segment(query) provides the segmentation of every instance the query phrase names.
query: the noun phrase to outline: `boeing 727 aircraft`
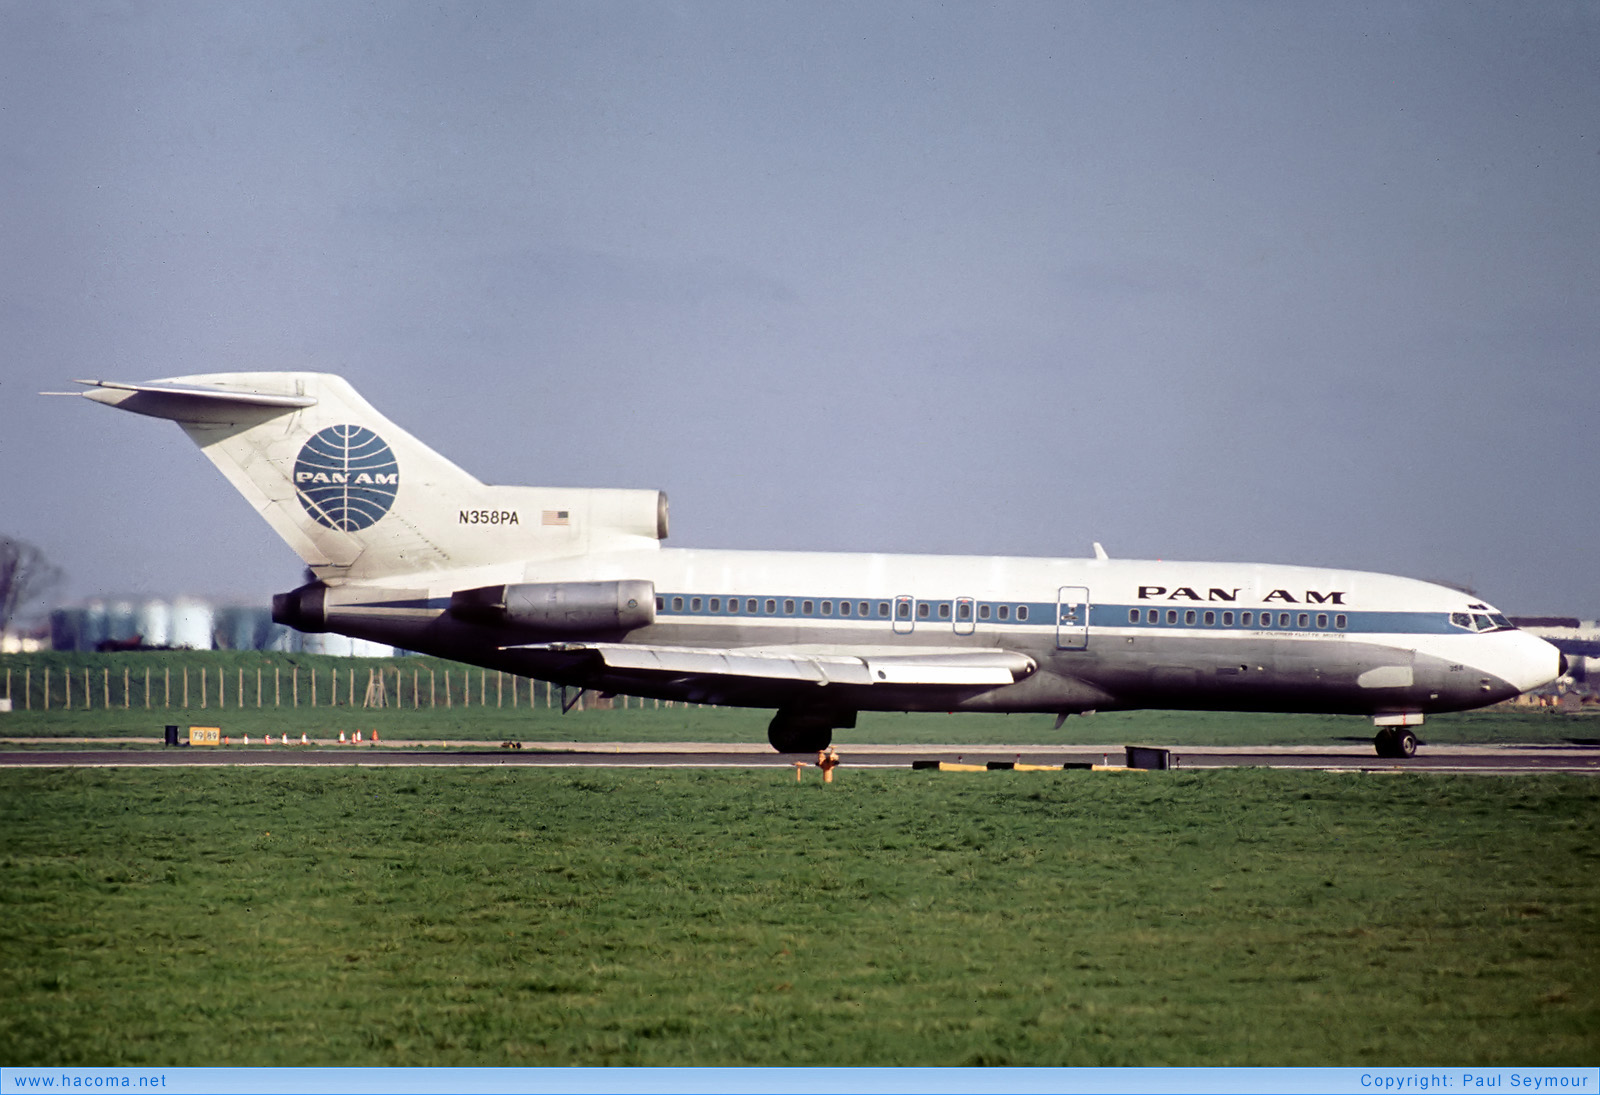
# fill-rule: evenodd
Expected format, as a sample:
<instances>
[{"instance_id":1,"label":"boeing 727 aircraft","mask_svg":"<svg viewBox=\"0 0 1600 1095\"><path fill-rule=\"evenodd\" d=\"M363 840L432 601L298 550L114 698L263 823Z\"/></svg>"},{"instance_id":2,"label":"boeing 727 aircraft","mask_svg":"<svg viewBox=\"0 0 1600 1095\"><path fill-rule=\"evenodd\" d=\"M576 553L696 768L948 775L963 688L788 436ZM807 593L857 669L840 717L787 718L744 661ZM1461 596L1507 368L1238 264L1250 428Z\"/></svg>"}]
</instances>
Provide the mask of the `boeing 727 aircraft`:
<instances>
[{"instance_id":1,"label":"boeing 727 aircraft","mask_svg":"<svg viewBox=\"0 0 1600 1095\"><path fill-rule=\"evenodd\" d=\"M312 373L220 373L132 384L94 381L80 395L109 406L176 422L310 568L316 580L274 598L273 619L307 633L328 631L604 693L776 710L768 738L779 752L816 752L862 711L1044 712L1056 715L1137 708L1340 713L1374 718L1380 755L1411 756L1424 715L1490 705L1548 682L1565 671L1560 653L1475 597L1440 585L1375 573L1279 565L1140 561L1107 558L1070 559L664 549L668 503L658 491L495 486L482 483L380 415L342 377Z\"/></svg>"}]
</instances>

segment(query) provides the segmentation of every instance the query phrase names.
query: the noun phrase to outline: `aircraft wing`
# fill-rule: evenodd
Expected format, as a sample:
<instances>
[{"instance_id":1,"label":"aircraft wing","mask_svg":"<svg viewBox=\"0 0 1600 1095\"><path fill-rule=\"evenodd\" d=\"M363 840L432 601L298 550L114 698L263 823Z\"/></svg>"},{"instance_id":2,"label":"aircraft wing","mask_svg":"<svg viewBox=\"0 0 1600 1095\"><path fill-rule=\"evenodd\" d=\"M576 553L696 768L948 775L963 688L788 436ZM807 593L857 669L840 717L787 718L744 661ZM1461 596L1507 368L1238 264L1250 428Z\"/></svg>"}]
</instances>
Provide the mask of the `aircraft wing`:
<instances>
[{"instance_id":1,"label":"aircraft wing","mask_svg":"<svg viewBox=\"0 0 1600 1095\"><path fill-rule=\"evenodd\" d=\"M862 685L889 684L969 687L1008 685L1033 673L1038 665L1028 655L997 648L935 648L914 652L880 653L864 649L852 654L847 647L820 651L797 647L705 648L616 643L551 643L514 646L507 649L596 657L610 670L659 673L674 677L733 678L771 682Z\"/></svg>"}]
</instances>

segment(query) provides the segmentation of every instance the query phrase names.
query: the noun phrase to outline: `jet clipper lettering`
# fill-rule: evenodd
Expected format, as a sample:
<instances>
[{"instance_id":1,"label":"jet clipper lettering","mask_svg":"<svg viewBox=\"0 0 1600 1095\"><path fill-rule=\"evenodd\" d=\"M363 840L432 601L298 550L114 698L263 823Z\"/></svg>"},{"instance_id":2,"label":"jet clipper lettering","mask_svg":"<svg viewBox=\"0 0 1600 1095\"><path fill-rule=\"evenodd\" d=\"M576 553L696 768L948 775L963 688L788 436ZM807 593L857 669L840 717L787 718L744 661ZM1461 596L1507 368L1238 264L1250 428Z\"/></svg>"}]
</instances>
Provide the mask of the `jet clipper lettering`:
<instances>
[{"instance_id":1,"label":"jet clipper lettering","mask_svg":"<svg viewBox=\"0 0 1600 1095\"><path fill-rule=\"evenodd\" d=\"M1448 587L1384 574L1268 564L1116 560L1099 550L1089 559L731 551L666 549L667 499L658 491L497 486L482 483L381 415L339 376L310 373L220 373L132 384L91 380L82 395L95 402L176 422L310 568L316 580L274 598L274 619L305 631L332 631L581 688L701 703L775 709L768 740L782 752L815 752L863 711L1045 712L1057 715L1136 708L1340 713L1373 718L1380 755L1410 756L1426 714L1485 706L1547 682L1564 672L1560 653L1486 605Z\"/></svg>"}]
</instances>

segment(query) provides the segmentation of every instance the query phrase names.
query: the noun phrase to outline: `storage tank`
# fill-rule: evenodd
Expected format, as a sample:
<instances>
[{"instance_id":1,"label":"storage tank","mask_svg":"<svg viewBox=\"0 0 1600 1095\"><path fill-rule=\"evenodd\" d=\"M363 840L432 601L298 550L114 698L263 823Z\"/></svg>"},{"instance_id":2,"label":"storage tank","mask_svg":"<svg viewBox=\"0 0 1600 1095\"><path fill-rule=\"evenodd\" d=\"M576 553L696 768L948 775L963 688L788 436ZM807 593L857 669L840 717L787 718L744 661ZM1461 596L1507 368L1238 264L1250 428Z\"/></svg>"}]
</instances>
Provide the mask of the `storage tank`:
<instances>
[{"instance_id":1,"label":"storage tank","mask_svg":"<svg viewBox=\"0 0 1600 1095\"><path fill-rule=\"evenodd\" d=\"M107 638L119 642L128 642L141 634L136 625L135 610L132 601L116 601L109 604L107 616Z\"/></svg>"},{"instance_id":2,"label":"storage tank","mask_svg":"<svg viewBox=\"0 0 1600 1095\"><path fill-rule=\"evenodd\" d=\"M204 650L212 649L214 615L210 606L192 598L180 598L173 603L172 614L171 647Z\"/></svg>"},{"instance_id":3,"label":"storage tank","mask_svg":"<svg viewBox=\"0 0 1600 1095\"><path fill-rule=\"evenodd\" d=\"M75 649L91 651L108 638L108 611L104 601L92 600L85 604L82 630L79 634L79 645Z\"/></svg>"},{"instance_id":4,"label":"storage tank","mask_svg":"<svg viewBox=\"0 0 1600 1095\"><path fill-rule=\"evenodd\" d=\"M151 599L139 605L135 615L137 633L143 636L143 641L146 646L163 647L171 645L172 610L166 602Z\"/></svg>"},{"instance_id":5,"label":"storage tank","mask_svg":"<svg viewBox=\"0 0 1600 1095\"><path fill-rule=\"evenodd\" d=\"M83 608L61 608L53 611L50 616L52 649L59 651L80 651L88 648L82 645L86 614Z\"/></svg>"}]
</instances>

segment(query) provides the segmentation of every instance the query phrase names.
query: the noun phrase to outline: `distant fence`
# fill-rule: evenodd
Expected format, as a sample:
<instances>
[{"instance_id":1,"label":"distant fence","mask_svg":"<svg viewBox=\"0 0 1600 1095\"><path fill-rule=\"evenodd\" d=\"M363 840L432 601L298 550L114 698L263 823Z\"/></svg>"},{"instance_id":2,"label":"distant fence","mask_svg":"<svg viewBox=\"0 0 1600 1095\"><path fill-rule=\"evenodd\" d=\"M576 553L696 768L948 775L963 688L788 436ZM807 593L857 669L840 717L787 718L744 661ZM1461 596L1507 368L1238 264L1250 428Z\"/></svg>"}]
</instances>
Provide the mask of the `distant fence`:
<instances>
[{"instance_id":1,"label":"distant fence","mask_svg":"<svg viewBox=\"0 0 1600 1095\"><path fill-rule=\"evenodd\" d=\"M561 707L561 687L508 673L465 667L372 666L326 667L261 663L253 666L132 665L108 666L23 665L6 667L0 686L13 711L65 711L91 709L191 709L294 708L326 706L417 709ZM600 698L591 694L578 701L579 708L629 707L630 697ZM631 705L661 704L634 698Z\"/></svg>"}]
</instances>

